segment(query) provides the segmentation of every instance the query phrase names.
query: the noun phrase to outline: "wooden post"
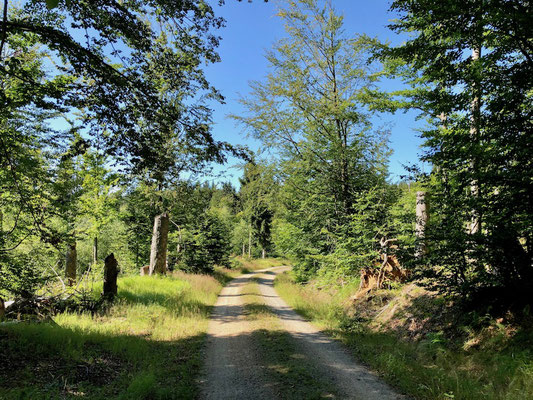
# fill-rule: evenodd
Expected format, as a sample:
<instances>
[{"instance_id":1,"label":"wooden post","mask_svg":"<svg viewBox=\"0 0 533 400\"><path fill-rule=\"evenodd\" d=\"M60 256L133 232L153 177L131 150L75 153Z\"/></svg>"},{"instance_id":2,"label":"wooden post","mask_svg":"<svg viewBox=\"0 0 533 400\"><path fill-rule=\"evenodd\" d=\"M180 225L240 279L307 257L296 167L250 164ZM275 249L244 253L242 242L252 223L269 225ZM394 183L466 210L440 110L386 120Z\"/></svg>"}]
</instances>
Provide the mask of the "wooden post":
<instances>
[{"instance_id":1,"label":"wooden post","mask_svg":"<svg viewBox=\"0 0 533 400\"><path fill-rule=\"evenodd\" d=\"M76 241L68 245L65 260L66 265L65 266L65 273L69 286L75 285L76 280L77 262L77 258Z\"/></svg>"},{"instance_id":2,"label":"wooden post","mask_svg":"<svg viewBox=\"0 0 533 400\"><path fill-rule=\"evenodd\" d=\"M162 274L166 273L166 263L168 239L169 223L169 217L168 213L164 213L155 217L151 247L150 264L150 275L155 273Z\"/></svg>"},{"instance_id":3,"label":"wooden post","mask_svg":"<svg viewBox=\"0 0 533 400\"><path fill-rule=\"evenodd\" d=\"M415 253L415 257L420 258L425 254L427 249L425 241L425 230L428 219L427 205L425 195L426 197L426 193L422 191L418 191L416 195L416 225L415 230L417 242Z\"/></svg>"},{"instance_id":4,"label":"wooden post","mask_svg":"<svg viewBox=\"0 0 533 400\"><path fill-rule=\"evenodd\" d=\"M103 296L112 299L117 293L117 278L119 270L118 269L118 263L115 258L113 253L112 253L106 257L104 261L104 269L103 292Z\"/></svg>"}]
</instances>

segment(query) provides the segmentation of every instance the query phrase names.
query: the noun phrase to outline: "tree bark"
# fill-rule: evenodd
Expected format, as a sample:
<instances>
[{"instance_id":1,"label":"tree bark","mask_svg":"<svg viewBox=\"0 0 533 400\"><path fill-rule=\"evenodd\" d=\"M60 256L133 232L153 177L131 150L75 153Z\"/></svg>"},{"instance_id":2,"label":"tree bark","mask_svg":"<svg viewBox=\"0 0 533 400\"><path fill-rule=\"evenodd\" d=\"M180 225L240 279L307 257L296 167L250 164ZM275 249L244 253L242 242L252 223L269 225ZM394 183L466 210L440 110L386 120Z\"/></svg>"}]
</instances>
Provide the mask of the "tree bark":
<instances>
[{"instance_id":1,"label":"tree bark","mask_svg":"<svg viewBox=\"0 0 533 400\"><path fill-rule=\"evenodd\" d=\"M77 257L76 242L68 245L65 260L65 273L69 287L70 286L74 285L76 281L77 261Z\"/></svg>"},{"instance_id":2,"label":"tree bark","mask_svg":"<svg viewBox=\"0 0 533 400\"><path fill-rule=\"evenodd\" d=\"M3 249L4 245L4 241L3 226L3 213L1 207L0 209L0 250Z\"/></svg>"},{"instance_id":3,"label":"tree bark","mask_svg":"<svg viewBox=\"0 0 533 400\"><path fill-rule=\"evenodd\" d=\"M112 253L106 257L104 261L104 271L103 292L103 296L112 299L117 293L117 279L119 270L118 269L118 263L115 258L113 253Z\"/></svg>"},{"instance_id":4,"label":"tree bark","mask_svg":"<svg viewBox=\"0 0 533 400\"><path fill-rule=\"evenodd\" d=\"M246 246L244 241L243 240L242 247L242 256L244 259L246 251Z\"/></svg>"},{"instance_id":5,"label":"tree bark","mask_svg":"<svg viewBox=\"0 0 533 400\"><path fill-rule=\"evenodd\" d=\"M150 264L150 275L155 273L162 274L166 273L167 243L168 245L169 217L168 213L164 213L155 217L151 247Z\"/></svg>"},{"instance_id":6,"label":"tree bark","mask_svg":"<svg viewBox=\"0 0 533 400\"><path fill-rule=\"evenodd\" d=\"M480 87L479 82L474 81L472 85L472 91L474 95L471 104L470 131L471 140L476 143L478 143L480 134L479 120L480 116ZM474 155L471 161L472 174L474 175L470 185L470 192L473 197L478 197L480 189L478 180L476 179L477 167L477 163ZM469 232L472 234L476 233L480 230L481 222L479 211L475 206L471 213L471 219L469 227ZM472 63L474 63L480 58L481 52L480 47L477 47L472 50Z\"/></svg>"},{"instance_id":7,"label":"tree bark","mask_svg":"<svg viewBox=\"0 0 533 400\"><path fill-rule=\"evenodd\" d=\"M265 259L266 257L266 251L263 247L262 252L262 258Z\"/></svg>"},{"instance_id":8,"label":"tree bark","mask_svg":"<svg viewBox=\"0 0 533 400\"><path fill-rule=\"evenodd\" d=\"M251 258L251 251L252 237L252 233L251 224L250 222L249 229L248 247L248 257Z\"/></svg>"},{"instance_id":9,"label":"tree bark","mask_svg":"<svg viewBox=\"0 0 533 400\"><path fill-rule=\"evenodd\" d=\"M5 316L5 304L3 299L1 297L0 299L0 322Z\"/></svg>"},{"instance_id":10,"label":"tree bark","mask_svg":"<svg viewBox=\"0 0 533 400\"><path fill-rule=\"evenodd\" d=\"M425 241L425 231L428 220L428 216L426 198L426 193L422 191L418 191L416 195L416 225L415 230L417 242L415 253L415 257L419 258L426 254L427 249L427 245Z\"/></svg>"},{"instance_id":11,"label":"tree bark","mask_svg":"<svg viewBox=\"0 0 533 400\"><path fill-rule=\"evenodd\" d=\"M93 265L95 265L97 264L98 256L98 238L99 237L95 236L93 242Z\"/></svg>"}]
</instances>

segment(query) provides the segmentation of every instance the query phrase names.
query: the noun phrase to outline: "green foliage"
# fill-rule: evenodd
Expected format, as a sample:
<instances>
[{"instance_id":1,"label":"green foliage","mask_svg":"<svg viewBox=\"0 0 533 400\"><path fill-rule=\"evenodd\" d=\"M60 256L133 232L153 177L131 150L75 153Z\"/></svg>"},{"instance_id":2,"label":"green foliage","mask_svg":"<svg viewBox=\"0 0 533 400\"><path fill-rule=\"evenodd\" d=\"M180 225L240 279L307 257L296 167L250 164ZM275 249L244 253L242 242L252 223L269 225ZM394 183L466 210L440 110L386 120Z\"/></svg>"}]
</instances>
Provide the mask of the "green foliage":
<instances>
[{"instance_id":1,"label":"green foliage","mask_svg":"<svg viewBox=\"0 0 533 400\"><path fill-rule=\"evenodd\" d=\"M442 290L458 294L467 299L490 297L501 304L529 302L533 279L532 232L532 186L531 135L533 70L531 40L530 6L528 1L433 1L414 2L401 0L393 2L392 7L401 17L390 26L397 32L409 32L413 35L401 46L383 51L382 55L399 61L400 71L413 86L409 96L412 106L423 109L431 125L423 134L427 151L424 158L435 166L427 182L434 213L426 233L432 250L421 262L421 272ZM478 221L480 229L469 232L472 221ZM480 58L473 57L473 50L479 50Z\"/></svg>"},{"instance_id":2,"label":"green foliage","mask_svg":"<svg viewBox=\"0 0 533 400\"><path fill-rule=\"evenodd\" d=\"M246 250L248 243L249 238L250 228L249 224L244 219L240 219L235 224L231 233L231 238L232 254L240 254L245 253L246 255Z\"/></svg>"},{"instance_id":3,"label":"green foliage","mask_svg":"<svg viewBox=\"0 0 533 400\"><path fill-rule=\"evenodd\" d=\"M476 327L476 318L463 316L467 323L463 327L437 325L434 330L424 330L425 335L419 340L412 340L412 332L401 334L390 329L380 328L377 319L365 319L372 307L370 299L356 306L349 299L358 288L357 280L349 283L342 288L319 289L313 284L305 285L297 284L286 274L276 277L275 287L280 296L299 313L342 341L349 348L353 355L379 372L384 379L407 395L416 398L440 400L445 398L472 399L529 399L533 394L531 360L533 348L533 333L530 327L524 327L515 333L516 326L504 326L485 316L484 328ZM397 312L393 323L404 324L401 312ZM378 316L384 305L382 298L374 311ZM409 311L414 314L417 303L411 298ZM468 331L468 337L463 336L459 331ZM447 336L442 332L449 332L451 328L452 334ZM388 291L384 300L392 296ZM436 305L440 299L431 299ZM445 302L441 297L440 304ZM389 302L389 312L392 307ZM346 308L347 303L352 307ZM411 318L407 323L412 324Z\"/></svg>"},{"instance_id":4,"label":"green foliage","mask_svg":"<svg viewBox=\"0 0 533 400\"><path fill-rule=\"evenodd\" d=\"M8 257L4 254L0 253L0 297L6 299L10 295L16 295L24 297L29 296L42 286L45 280L43 278L41 268L32 257L21 255L19 254L15 256Z\"/></svg>"},{"instance_id":5,"label":"green foliage","mask_svg":"<svg viewBox=\"0 0 533 400\"><path fill-rule=\"evenodd\" d=\"M204 273L213 272L215 265L222 265L229 266L229 257L231 246L229 229L217 215L207 212L201 218L196 225L183 232L183 250L180 256L180 260L179 267L184 270Z\"/></svg>"},{"instance_id":6,"label":"green foliage","mask_svg":"<svg viewBox=\"0 0 533 400\"><path fill-rule=\"evenodd\" d=\"M21 10L11 10L5 29L9 51L4 53L0 69L6 81L25 75L25 54L18 51L16 38L28 38L41 45L44 52L54 56L54 72L50 77L44 74L38 79L26 75L23 81L27 90L8 105L19 108L25 103L32 103L41 108L59 110L79 110L83 112L83 125L90 133L84 140L100 145L106 153L139 170L149 166L160 175L173 167L177 161L173 159L177 151L187 155L180 160L190 163L203 158L221 158L220 147L212 138L207 125L208 112L193 94L202 92L213 99L221 97L207 82L201 69L202 62L217 62L219 56L214 52L219 40L209 32L222 24L207 4L188 2L177 5L173 2L162 0L148 4L132 2L122 5L110 0L99 3L70 1L47 4L41 0L24 2ZM75 40L77 33L87 35L84 41ZM188 139L177 141L178 132Z\"/></svg>"},{"instance_id":7,"label":"green foliage","mask_svg":"<svg viewBox=\"0 0 533 400\"><path fill-rule=\"evenodd\" d=\"M205 171L207 161L223 161L225 151L239 151L212 138L209 123L211 110L205 106L206 101L221 100L221 96L207 81L201 68L205 64L219 61L215 50L219 40L210 32L223 24L207 3L158 0L150 3L105 1L101 2L47 1L34 0L25 2L19 7L7 2L7 19L2 21L0 60L0 240L1 269L27 277L26 270L31 265L36 276L50 275L62 255L65 242L79 242L81 271L90 264L90 240L100 238L100 253L112 251L118 254L121 265L129 270L134 260L137 267L146 260L154 206L164 207L158 195L183 173ZM49 254L30 263L18 262L26 251L41 247L40 240ZM48 123L64 119L70 126L62 132L50 130ZM126 194L124 200L118 189L119 184L117 172L135 172L120 183ZM9 290L3 279L1 290Z\"/></svg>"},{"instance_id":8,"label":"green foliage","mask_svg":"<svg viewBox=\"0 0 533 400\"><path fill-rule=\"evenodd\" d=\"M243 176L240 180L241 186L239 193L243 214L248 222L254 242L257 242L261 250L265 252L271 250L271 234L276 186L271 171L267 166L253 162L248 162L243 169Z\"/></svg>"},{"instance_id":9,"label":"green foliage","mask_svg":"<svg viewBox=\"0 0 533 400\"><path fill-rule=\"evenodd\" d=\"M184 399L197 397L197 380L202 360L202 349L211 309L222 286L211 276L180 273L176 276L157 277L141 276L118 278L118 300L103 314L64 312L53 317L53 323L35 323L1 324L0 335L5 351L2 355L2 361L11 367L9 371L2 369L0 373L0 399L47 399L64 397L65 390L78 393L83 391L85 397L91 399L110 398L145 399L148 393L156 398L175 398ZM102 281L95 285L101 290Z\"/></svg>"},{"instance_id":10,"label":"green foliage","mask_svg":"<svg viewBox=\"0 0 533 400\"><path fill-rule=\"evenodd\" d=\"M371 125L372 115L386 103L388 97L376 90L376 84L380 75L376 65L369 64L368 39L361 37L347 37L342 28L343 18L335 12L331 4L314 1L289 1L277 12L286 25L287 37L277 43L267 56L271 70L263 81L251 83L251 95L240 100L248 114L233 117L247 127L250 135L262 141L263 145L276 155L275 171L281 187L276 196L276 218L286 223L278 223L275 232L276 247L284 250L297 259L295 268L308 276L323 268L325 274L355 274L361 266L368 266L378 242L384 214L390 202L386 183L387 131ZM363 216L367 209L371 201L376 202L376 209ZM297 238L290 240L284 229L298 234ZM361 231L366 236L359 238ZM364 259L356 259L361 254Z\"/></svg>"}]
</instances>

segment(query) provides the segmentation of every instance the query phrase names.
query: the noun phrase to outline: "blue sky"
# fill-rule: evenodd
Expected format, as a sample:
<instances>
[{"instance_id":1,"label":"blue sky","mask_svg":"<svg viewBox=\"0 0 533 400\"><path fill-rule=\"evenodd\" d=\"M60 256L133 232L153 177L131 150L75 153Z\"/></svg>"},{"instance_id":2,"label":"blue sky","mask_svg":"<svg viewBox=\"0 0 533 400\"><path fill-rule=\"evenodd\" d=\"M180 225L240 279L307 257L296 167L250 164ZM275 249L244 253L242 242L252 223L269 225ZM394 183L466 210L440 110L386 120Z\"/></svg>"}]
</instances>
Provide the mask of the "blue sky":
<instances>
[{"instance_id":1,"label":"blue sky","mask_svg":"<svg viewBox=\"0 0 533 400\"><path fill-rule=\"evenodd\" d=\"M285 36L282 20L275 16L277 2L271 0L267 3L260 0L254 0L251 4L245 1L227 0L225 5L218 7L218 0L211 0L216 14L226 19L226 27L218 31L222 39L219 50L222 62L206 67L206 74L209 81L226 97L226 104L214 106L213 123L213 134L219 140L225 140L234 144L246 144L255 151L260 144L246 137L241 133L242 129L226 116L231 113L238 114L242 109L237 100L239 94L246 95L249 91L248 83L252 80L261 80L267 73L267 62L264 55L276 40ZM385 27L396 16L388 11L390 1L381 0L363 1L359 0L332 0L335 9L344 15L345 31L348 36L364 33L395 44L399 44L402 39ZM421 140L416 129L421 128L423 123L415 120L416 112L380 116L383 122L391 124L391 147L394 152L390 160L391 180L397 181L400 175L405 175L402 164L418 163ZM215 169L225 173L227 179L236 185L240 173L239 169L231 167L238 161L230 159L229 163ZM389 82L390 89L400 88L400 82Z\"/></svg>"}]
</instances>

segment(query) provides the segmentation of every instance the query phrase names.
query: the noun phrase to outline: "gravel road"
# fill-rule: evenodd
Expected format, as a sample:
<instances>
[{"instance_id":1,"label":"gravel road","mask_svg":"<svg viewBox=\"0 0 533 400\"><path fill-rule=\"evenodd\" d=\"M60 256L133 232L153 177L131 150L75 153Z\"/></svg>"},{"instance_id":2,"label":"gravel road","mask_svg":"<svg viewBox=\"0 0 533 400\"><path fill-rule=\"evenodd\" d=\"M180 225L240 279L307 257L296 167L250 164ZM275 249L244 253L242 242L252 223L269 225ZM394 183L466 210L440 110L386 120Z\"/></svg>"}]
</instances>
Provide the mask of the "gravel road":
<instances>
[{"instance_id":1,"label":"gravel road","mask_svg":"<svg viewBox=\"0 0 533 400\"><path fill-rule=\"evenodd\" d=\"M208 339L203 376L201 380L201 399L271 399L284 398L283 393L278 393L275 382L270 382L261 358L257 356L256 345L251 339L251 328L244 315L242 288L254 277L258 278L259 288L265 302L279 318L282 327L294 338L297 348L315 362L322 380L326 379L334 386L341 397L345 399L378 400L406 399L394 391L374 374L353 359L339 343L325 335L299 315L278 296L273 285L276 274L286 271L290 267L276 267L240 276L233 280L222 290L214 309L208 330Z\"/></svg>"}]
</instances>

